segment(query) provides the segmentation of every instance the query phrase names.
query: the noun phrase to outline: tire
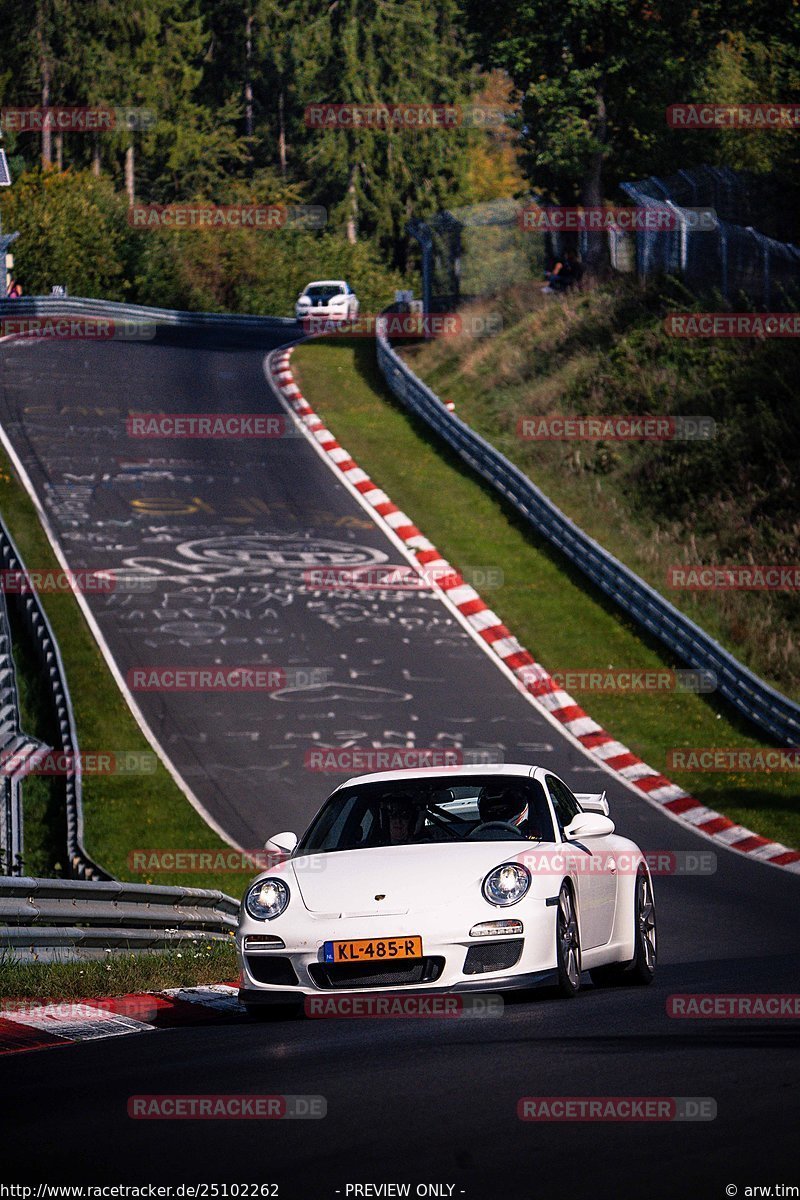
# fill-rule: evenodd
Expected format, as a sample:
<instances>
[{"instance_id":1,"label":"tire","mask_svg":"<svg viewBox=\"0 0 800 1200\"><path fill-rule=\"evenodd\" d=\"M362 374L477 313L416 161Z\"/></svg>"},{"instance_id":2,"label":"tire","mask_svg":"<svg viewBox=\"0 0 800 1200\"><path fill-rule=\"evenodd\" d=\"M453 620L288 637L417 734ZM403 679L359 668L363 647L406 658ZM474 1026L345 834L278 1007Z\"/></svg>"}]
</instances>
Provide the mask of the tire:
<instances>
[{"instance_id":1,"label":"tire","mask_svg":"<svg viewBox=\"0 0 800 1200\"><path fill-rule=\"evenodd\" d=\"M656 916L652 885L646 872L640 868L637 876L634 919L635 923L635 957L628 962L611 964L591 970L590 975L595 986L647 986L654 979L657 956Z\"/></svg>"},{"instance_id":2,"label":"tire","mask_svg":"<svg viewBox=\"0 0 800 1200\"><path fill-rule=\"evenodd\" d=\"M573 895L569 883L563 882L559 893L556 920L556 953L558 973L558 991L563 998L572 998L580 991L581 981L581 953L579 928Z\"/></svg>"}]
</instances>

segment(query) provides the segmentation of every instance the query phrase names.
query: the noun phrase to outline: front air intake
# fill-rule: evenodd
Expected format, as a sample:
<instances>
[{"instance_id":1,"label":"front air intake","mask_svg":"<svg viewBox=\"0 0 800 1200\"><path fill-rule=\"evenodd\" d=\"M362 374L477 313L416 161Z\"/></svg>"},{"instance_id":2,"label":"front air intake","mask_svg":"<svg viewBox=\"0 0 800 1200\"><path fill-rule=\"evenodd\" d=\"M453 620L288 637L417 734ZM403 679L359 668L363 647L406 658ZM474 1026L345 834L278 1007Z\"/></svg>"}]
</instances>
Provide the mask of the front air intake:
<instances>
[{"instance_id":1,"label":"front air intake","mask_svg":"<svg viewBox=\"0 0 800 1200\"><path fill-rule=\"evenodd\" d=\"M510 939L505 941L488 943L471 946L466 956L463 971L465 975L476 975L510 969L519 961L524 943L524 939Z\"/></svg>"},{"instance_id":2,"label":"front air intake","mask_svg":"<svg viewBox=\"0 0 800 1200\"><path fill-rule=\"evenodd\" d=\"M246 955L246 961L250 975L259 983L283 986L297 986L299 981L290 959L284 956L263 954Z\"/></svg>"},{"instance_id":3,"label":"front air intake","mask_svg":"<svg viewBox=\"0 0 800 1200\"><path fill-rule=\"evenodd\" d=\"M382 963L379 967L372 963L340 963L336 964L314 963L309 966L309 972L316 986L325 990L408 986L433 982L439 978L444 968L445 960L440 957L426 957L421 959Z\"/></svg>"}]
</instances>

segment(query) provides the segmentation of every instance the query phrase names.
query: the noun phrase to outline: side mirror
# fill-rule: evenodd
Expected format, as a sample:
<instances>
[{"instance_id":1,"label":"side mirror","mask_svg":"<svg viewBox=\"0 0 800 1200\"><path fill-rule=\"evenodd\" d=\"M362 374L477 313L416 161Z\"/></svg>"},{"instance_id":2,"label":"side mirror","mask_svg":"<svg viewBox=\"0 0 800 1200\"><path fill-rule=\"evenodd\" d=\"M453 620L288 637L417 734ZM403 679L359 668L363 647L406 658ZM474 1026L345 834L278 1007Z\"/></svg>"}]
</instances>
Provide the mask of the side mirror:
<instances>
[{"instance_id":1,"label":"side mirror","mask_svg":"<svg viewBox=\"0 0 800 1200\"><path fill-rule=\"evenodd\" d=\"M589 838L606 836L613 833L615 829L614 822L608 817L598 813L583 812L578 814L564 831L567 838L573 840L580 838Z\"/></svg>"},{"instance_id":2,"label":"side mirror","mask_svg":"<svg viewBox=\"0 0 800 1200\"><path fill-rule=\"evenodd\" d=\"M271 837L265 844L265 849L277 852L287 857L292 854L298 843L298 838L296 834L292 832L282 832Z\"/></svg>"}]
</instances>

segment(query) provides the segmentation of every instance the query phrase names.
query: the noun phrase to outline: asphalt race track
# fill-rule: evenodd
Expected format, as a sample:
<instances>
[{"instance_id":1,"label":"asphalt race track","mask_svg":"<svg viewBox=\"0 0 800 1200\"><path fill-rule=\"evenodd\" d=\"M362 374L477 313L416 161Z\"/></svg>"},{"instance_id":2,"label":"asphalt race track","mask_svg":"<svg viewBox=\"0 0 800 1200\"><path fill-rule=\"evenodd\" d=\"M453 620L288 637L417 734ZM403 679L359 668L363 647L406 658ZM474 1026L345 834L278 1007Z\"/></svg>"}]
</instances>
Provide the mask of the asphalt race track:
<instances>
[{"instance_id":1,"label":"asphalt race track","mask_svg":"<svg viewBox=\"0 0 800 1200\"><path fill-rule=\"evenodd\" d=\"M511 686L431 592L337 592L304 585L304 575L315 568L398 564L403 558L300 435L258 440L141 439L127 436L126 419L135 413L271 413L288 420L264 381L262 351L75 343L14 345L6 350L0 418L37 489L73 570L113 570L114 593L86 597L124 675L138 668L270 665L287 673L287 686L270 693L136 692L136 699L168 755L213 819L237 844L256 849L277 830L304 824L331 789L330 777L313 776L304 766L306 752L317 745L453 747L525 762L543 754L567 770L554 730ZM581 755L585 791L598 774Z\"/></svg>"},{"instance_id":2,"label":"asphalt race track","mask_svg":"<svg viewBox=\"0 0 800 1200\"><path fill-rule=\"evenodd\" d=\"M240 845L256 846L277 829L300 828L339 777L314 774L303 763L314 744L453 746L551 765L578 792L607 788L617 828L649 851L715 853L715 872L656 877L661 964L650 989L586 989L570 1003L546 991L507 999L502 1017L453 1020L298 1020L261 1024L237 1016L215 1023L8 1056L0 1074L1 1183L278 1182L283 1200L345 1197L347 1184L438 1183L453 1197L723 1197L729 1185L797 1185L798 1029L796 1021L678 1020L666 1016L666 997L678 993L786 993L798 990L798 877L723 850L660 813L592 764L524 699L432 594L322 592L305 585L303 572L314 566L399 562L398 553L301 437L289 436L263 441L140 440L126 436L130 413L282 413L262 376L265 350L192 343L177 337L157 344L40 344L3 346L0 418L35 485L73 568L114 569L132 585L89 601L123 674L142 666L272 665L298 675L299 683L270 693L139 693L136 700L169 756L214 820ZM129 1095L178 1092L324 1095L328 1116L319 1121L134 1121L126 1115ZM515 1115L520 1096L713 1097L716 1120L684 1123L529 1123Z\"/></svg>"}]
</instances>

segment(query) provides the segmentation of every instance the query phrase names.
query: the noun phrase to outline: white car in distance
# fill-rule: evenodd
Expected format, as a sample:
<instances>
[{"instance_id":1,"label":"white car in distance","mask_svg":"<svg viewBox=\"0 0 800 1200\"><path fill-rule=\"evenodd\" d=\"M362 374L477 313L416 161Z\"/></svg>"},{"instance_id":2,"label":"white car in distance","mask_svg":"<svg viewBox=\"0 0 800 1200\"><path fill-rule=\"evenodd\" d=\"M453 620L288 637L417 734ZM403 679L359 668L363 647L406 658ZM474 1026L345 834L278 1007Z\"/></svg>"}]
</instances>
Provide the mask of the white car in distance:
<instances>
[{"instance_id":1,"label":"white car in distance","mask_svg":"<svg viewBox=\"0 0 800 1200\"><path fill-rule=\"evenodd\" d=\"M359 302L355 293L345 280L321 280L309 283L298 297L295 306L295 315L297 320L309 319L353 321L359 316Z\"/></svg>"}]
</instances>

